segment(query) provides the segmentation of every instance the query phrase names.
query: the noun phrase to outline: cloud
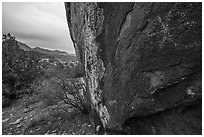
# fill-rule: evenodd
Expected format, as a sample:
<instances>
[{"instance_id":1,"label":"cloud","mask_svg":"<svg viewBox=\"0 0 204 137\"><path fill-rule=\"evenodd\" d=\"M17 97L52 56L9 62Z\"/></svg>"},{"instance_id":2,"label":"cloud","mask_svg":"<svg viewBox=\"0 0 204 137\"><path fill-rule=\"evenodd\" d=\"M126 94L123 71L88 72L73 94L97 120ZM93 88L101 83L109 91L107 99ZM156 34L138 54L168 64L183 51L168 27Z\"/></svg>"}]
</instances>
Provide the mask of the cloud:
<instances>
[{"instance_id":1,"label":"cloud","mask_svg":"<svg viewBox=\"0 0 204 137\"><path fill-rule=\"evenodd\" d=\"M68 27L65 14L66 16L64 5L64 3L60 3L56 2L55 3L51 2L45 3L47 2L38 2L40 3L34 2L12 2L6 3L8 2L3 2L2 7L2 33L9 33L9 32L15 36L15 37L23 42L27 43L29 46L34 47L38 46L43 48L63 50L73 54L75 52L73 46L69 33Z\"/></svg>"}]
</instances>

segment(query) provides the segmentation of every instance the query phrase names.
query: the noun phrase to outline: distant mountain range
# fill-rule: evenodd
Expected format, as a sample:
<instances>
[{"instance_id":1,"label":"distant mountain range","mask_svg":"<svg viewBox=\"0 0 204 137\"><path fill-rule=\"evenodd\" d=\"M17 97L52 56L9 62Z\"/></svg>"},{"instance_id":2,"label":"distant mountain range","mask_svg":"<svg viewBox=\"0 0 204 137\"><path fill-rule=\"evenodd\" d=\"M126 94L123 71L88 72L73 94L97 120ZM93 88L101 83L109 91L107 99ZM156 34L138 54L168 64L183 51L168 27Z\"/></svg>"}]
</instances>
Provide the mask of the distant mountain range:
<instances>
[{"instance_id":1,"label":"distant mountain range","mask_svg":"<svg viewBox=\"0 0 204 137\"><path fill-rule=\"evenodd\" d=\"M54 50L55 51L51 50L45 49L38 47L32 48L27 45L26 44L19 41L17 41L19 48L24 50L25 51L34 51L47 54L56 55L65 55L63 56L71 55L76 56L73 54L68 54L68 53L64 51Z\"/></svg>"},{"instance_id":2,"label":"distant mountain range","mask_svg":"<svg viewBox=\"0 0 204 137\"><path fill-rule=\"evenodd\" d=\"M19 48L25 51L33 51L49 55L54 56L58 58L60 57L61 59L66 60L68 60L65 58L69 58L67 59L70 60L76 61L77 59L75 54L68 54L68 53L64 51L54 50L55 51L51 50L45 49L38 47L32 48L30 47L26 44L19 41L17 41L17 46L18 44Z\"/></svg>"}]
</instances>

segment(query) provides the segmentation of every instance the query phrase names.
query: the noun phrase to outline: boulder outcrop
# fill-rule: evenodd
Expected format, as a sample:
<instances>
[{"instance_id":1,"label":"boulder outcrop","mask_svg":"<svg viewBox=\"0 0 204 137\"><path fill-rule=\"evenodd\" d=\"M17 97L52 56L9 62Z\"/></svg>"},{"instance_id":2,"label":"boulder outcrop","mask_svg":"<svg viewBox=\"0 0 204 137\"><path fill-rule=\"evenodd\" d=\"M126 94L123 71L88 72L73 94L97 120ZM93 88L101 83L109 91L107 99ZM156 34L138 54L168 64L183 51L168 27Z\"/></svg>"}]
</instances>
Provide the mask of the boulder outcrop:
<instances>
[{"instance_id":1,"label":"boulder outcrop","mask_svg":"<svg viewBox=\"0 0 204 137\"><path fill-rule=\"evenodd\" d=\"M81 62L85 67L88 93L92 108L97 116L95 121L99 120L101 125L108 131L121 132L125 134L201 134L202 128L202 108L201 104L202 100L202 3L109 3L96 3L65 3L66 15L71 37L73 41L77 56Z\"/></svg>"}]
</instances>

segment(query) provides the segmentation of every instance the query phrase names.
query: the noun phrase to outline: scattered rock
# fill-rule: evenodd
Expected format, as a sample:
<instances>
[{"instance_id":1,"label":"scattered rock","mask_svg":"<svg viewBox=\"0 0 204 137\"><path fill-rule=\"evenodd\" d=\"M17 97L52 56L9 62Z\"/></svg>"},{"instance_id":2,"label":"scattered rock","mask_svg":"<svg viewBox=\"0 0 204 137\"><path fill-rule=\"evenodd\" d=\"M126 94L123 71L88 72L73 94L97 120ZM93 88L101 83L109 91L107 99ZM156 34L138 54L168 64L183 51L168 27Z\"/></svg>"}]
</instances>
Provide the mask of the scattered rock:
<instances>
[{"instance_id":1,"label":"scattered rock","mask_svg":"<svg viewBox=\"0 0 204 137\"><path fill-rule=\"evenodd\" d=\"M3 123L7 122L8 120L9 122L9 118L5 118L7 119L3 119L2 122Z\"/></svg>"},{"instance_id":2,"label":"scattered rock","mask_svg":"<svg viewBox=\"0 0 204 137\"><path fill-rule=\"evenodd\" d=\"M21 124L17 125L17 128L19 128L23 126L24 125Z\"/></svg>"},{"instance_id":3,"label":"scattered rock","mask_svg":"<svg viewBox=\"0 0 204 137\"><path fill-rule=\"evenodd\" d=\"M24 117L24 121L25 120L29 117L25 116L27 117Z\"/></svg>"},{"instance_id":4,"label":"scattered rock","mask_svg":"<svg viewBox=\"0 0 204 137\"><path fill-rule=\"evenodd\" d=\"M21 122L22 118L22 117L18 119L14 122L12 123L9 124L12 125L17 124Z\"/></svg>"},{"instance_id":5,"label":"scattered rock","mask_svg":"<svg viewBox=\"0 0 204 137\"><path fill-rule=\"evenodd\" d=\"M27 113L33 110L34 109L29 108L25 108L23 112L26 113Z\"/></svg>"}]
</instances>

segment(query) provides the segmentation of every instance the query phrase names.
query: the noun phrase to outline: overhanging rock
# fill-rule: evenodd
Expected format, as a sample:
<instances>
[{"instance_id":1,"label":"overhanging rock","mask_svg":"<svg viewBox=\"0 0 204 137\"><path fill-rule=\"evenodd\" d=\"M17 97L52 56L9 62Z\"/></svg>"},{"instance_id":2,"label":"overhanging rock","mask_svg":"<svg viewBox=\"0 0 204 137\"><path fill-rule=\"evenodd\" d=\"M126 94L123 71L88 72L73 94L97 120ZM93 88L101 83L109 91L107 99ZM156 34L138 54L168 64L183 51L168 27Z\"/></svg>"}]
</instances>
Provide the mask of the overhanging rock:
<instances>
[{"instance_id":1,"label":"overhanging rock","mask_svg":"<svg viewBox=\"0 0 204 137\"><path fill-rule=\"evenodd\" d=\"M179 107L189 106L201 100L202 84L202 7L202 3L65 3L66 15L71 36L79 59L84 64L85 69L90 100L92 103L92 109L95 109L104 127L108 129L122 131L124 124L128 119L149 116Z\"/></svg>"}]
</instances>

